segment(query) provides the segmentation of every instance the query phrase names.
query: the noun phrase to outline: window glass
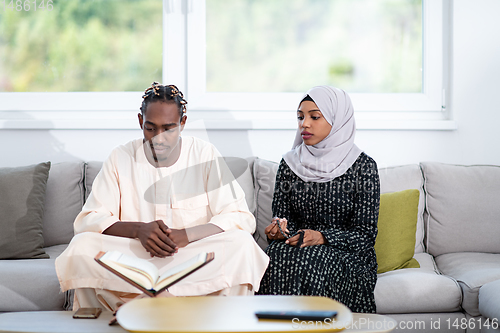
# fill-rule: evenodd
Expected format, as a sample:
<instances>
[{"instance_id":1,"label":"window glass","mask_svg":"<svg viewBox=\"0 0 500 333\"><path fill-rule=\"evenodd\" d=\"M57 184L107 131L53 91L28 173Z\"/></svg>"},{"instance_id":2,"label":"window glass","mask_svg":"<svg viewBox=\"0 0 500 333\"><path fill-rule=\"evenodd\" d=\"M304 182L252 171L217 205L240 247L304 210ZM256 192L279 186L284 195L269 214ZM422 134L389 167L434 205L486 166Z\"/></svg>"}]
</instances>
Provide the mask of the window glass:
<instances>
[{"instance_id":1,"label":"window glass","mask_svg":"<svg viewBox=\"0 0 500 333\"><path fill-rule=\"evenodd\" d=\"M154 80L161 81L162 73L162 0L59 0L55 1L29 0L18 1L0 0L0 92L63 92L86 91L141 91Z\"/></svg>"},{"instance_id":2,"label":"window glass","mask_svg":"<svg viewBox=\"0 0 500 333\"><path fill-rule=\"evenodd\" d=\"M230 0L206 0L206 62L207 92L302 92L315 85L326 84L341 87L350 92L375 93L421 93L422 86L422 0Z\"/></svg>"}]
</instances>

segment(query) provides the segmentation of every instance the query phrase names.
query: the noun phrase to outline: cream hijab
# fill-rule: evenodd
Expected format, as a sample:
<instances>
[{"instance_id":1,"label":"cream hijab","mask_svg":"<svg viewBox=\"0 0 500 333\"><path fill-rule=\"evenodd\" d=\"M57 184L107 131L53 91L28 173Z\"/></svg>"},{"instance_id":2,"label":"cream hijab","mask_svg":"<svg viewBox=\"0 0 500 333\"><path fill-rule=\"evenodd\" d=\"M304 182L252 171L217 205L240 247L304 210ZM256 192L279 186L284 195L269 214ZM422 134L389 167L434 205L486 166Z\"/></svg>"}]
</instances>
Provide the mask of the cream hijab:
<instances>
[{"instance_id":1,"label":"cream hijab","mask_svg":"<svg viewBox=\"0 0 500 333\"><path fill-rule=\"evenodd\" d=\"M354 110L350 98L344 90L328 86L316 86L309 90L304 96L310 96L316 104L328 123L333 126L330 132L323 140L316 144L311 146L305 145L301 136L301 129L298 128L292 150L283 155L283 158L294 173L303 180L307 182L328 182L344 174L354 163L362 151L354 144L355 130Z\"/></svg>"}]
</instances>

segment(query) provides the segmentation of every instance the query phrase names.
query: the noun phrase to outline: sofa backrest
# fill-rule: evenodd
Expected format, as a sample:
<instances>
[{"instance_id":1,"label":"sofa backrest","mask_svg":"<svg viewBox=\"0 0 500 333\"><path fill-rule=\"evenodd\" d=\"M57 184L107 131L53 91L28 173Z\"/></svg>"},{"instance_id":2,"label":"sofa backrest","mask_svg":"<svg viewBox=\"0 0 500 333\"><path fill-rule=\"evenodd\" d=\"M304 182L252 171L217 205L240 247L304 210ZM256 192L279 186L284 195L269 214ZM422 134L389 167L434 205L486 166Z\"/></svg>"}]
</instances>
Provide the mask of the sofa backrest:
<instances>
[{"instance_id":1,"label":"sofa backrest","mask_svg":"<svg viewBox=\"0 0 500 333\"><path fill-rule=\"evenodd\" d=\"M420 193L416 238L415 253L423 252L426 247L430 254L436 256L446 253L466 251L500 253L500 244L493 235L500 235L500 212L500 166L463 166L427 162L420 165L408 165L379 169L381 193L393 192L408 189L418 189ZM91 191L93 181L102 166L102 162L64 162L52 164L46 190L43 223L43 234L46 247L61 244L67 244L73 236L73 222ZM271 208L276 174L278 167L277 163L253 157L246 159L248 166L242 169L241 159L226 159L228 165L245 193L249 209L256 216L257 228L254 238L263 249L267 246L264 230L272 218Z\"/></svg>"},{"instance_id":2,"label":"sofa backrest","mask_svg":"<svg viewBox=\"0 0 500 333\"><path fill-rule=\"evenodd\" d=\"M500 232L500 167L483 165L469 166L444 164L432 162L421 163L425 181L426 201L427 246L428 252L435 256L447 253L460 252L477 252L500 253L500 243L498 239Z\"/></svg>"},{"instance_id":3,"label":"sofa backrest","mask_svg":"<svg viewBox=\"0 0 500 333\"><path fill-rule=\"evenodd\" d=\"M423 176L419 165L413 164L415 165L409 165L390 167L379 169L380 185L381 193L385 193L401 191L409 189L418 189L420 193L419 199L415 248L415 253L420 253L425 251L424 240L425 233L424 222L425 201L424 184Z\"/></svg>"},{"instance_id":4,"label":"sofa backrest","mask_svg":"<svg viewBox=\"0 0 500 333\"><path fill-rule=\"evenodd\" d=\"M257 225L254 237L261 248L265 249L268 245L266 236L263 230L272 222L272 202L274 190L276 174L278 169L278 164L274 162L257 158L253 164L253 173L255 189L255 202L256 206L254 216L255 214Z\"/></svg>"},{"instance_id":5,"label":"sofa backrest","mask_svg":"<svg viewBox=\"0 0 500 333\"><path fill-rule=\"evenodd\" d=\"M52 164L50 170L46 188L43 221L43 235L45 247L61 244L65 244L69 243L74 234L73 227L73 223L77 215L82 209L84 201L84 187L83 183L84 177L84 161L80 162L65 162Z\"/></svg>"}]
</instances>

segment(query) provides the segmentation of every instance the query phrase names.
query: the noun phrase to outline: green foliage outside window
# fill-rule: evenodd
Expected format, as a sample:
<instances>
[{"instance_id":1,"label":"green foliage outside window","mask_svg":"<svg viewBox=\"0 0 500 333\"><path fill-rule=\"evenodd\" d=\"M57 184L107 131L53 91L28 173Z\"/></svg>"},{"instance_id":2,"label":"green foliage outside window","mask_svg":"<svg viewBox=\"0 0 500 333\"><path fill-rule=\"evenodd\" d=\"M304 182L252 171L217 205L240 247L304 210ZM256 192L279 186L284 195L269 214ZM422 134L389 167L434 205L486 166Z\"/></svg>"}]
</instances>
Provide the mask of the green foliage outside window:
<instances>
[{"instance_id":1,"label":"green foliage outside window","mask_svg":"<svg viewBox=\"0 0 500 333\"><path fill-rule=\"evenodd\" d=\"M422 92L422 0L206 0L206 39L207 91L278 92L302 92L315 85L328 84L340 87L352 92L388 93L395 92ZM51 10L39 7L42 0L23 0L16 1L0 0L0 40L0 92L141 91L153 81L162 81L162 25L163 15L162 0L53 0ZM30 5L30 10L25 6L15 7L18 3Z\"/></svg>"},{"instance_id":2,"label":"green foliage outside window","mask_svg":"<svg viewBox=\"0 0 500 333\"><path fill-rule=\"evenodd\" d=\"M207 91L302 92L315 85L328 84L343 88L351 92L381 93L422 92L422 0L207 0Z\"/></svg>"},{"instance_id":3,"label":"green foliage outside window","mask_svg":"<svg viewBox=\"0 0 500 333\"><path fill-rule=\"evenodd\" d=\"M46 92L89 91L141 91L154 80L161 81L162 73L162 0L53 0L51 11L47 10L45 1L43 11L40 7L42 0L37 0L37 11L34 10L34 0L28 1L31 10L16 10L16 0L13 9L8 8L9 0L4 8L0 8L0 91L15 92Z\"/></svg>"}]
</instances>

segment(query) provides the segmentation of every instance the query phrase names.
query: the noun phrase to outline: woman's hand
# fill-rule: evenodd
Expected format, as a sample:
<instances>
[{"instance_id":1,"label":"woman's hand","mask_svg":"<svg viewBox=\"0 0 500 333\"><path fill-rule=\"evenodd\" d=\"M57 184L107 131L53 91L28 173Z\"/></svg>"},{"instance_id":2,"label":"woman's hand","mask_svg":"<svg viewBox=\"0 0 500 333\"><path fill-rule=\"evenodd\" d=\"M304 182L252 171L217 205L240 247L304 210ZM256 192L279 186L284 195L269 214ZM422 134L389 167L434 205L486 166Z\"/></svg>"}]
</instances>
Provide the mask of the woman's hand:
<instances>
[{"instance_id":1,"label":"woman's hand","mask_svg":"<svg viewBox=\"0 0 500 333\"><path fill-rule=\"evenodd\" d=\"M326 241L322 233L318 231L307 229L304 230L303 242L300 248L308 246L326 244ZM300 233L288 239L285 243L290 245L293 246L297 245L298 242L300 237Z\"/></svg>"},{"instance_id":2,"label":"woman's hand","mask_svg":"<svg viewBox=\"0 0 500 333\"><path fill-rule=\"evenodd\" d=\"M278 222L280 223L281 229L283 232L287 233L289 232L287 228L287 222L286 218L280 219L277 217L275 217L269 226L266 227L264 231L265 231L266 236L271 240L281 240L285 239L285 238L279 229Z\"/></svg>"}]
</instances>

